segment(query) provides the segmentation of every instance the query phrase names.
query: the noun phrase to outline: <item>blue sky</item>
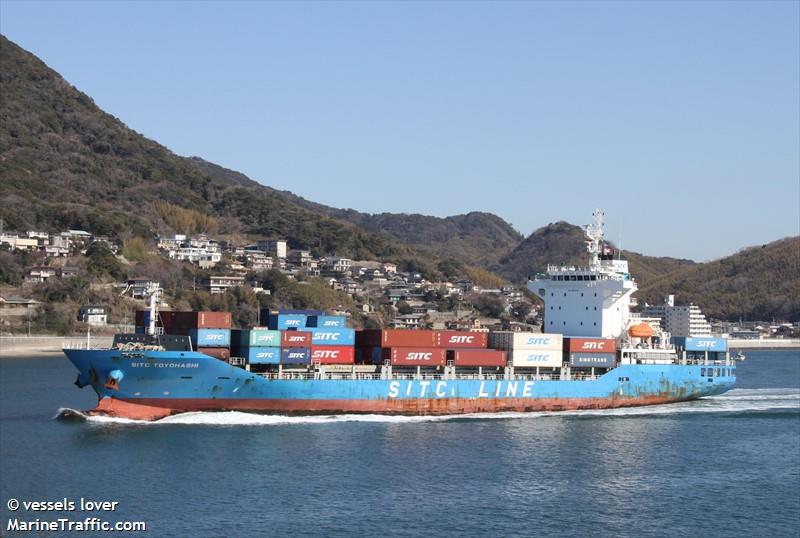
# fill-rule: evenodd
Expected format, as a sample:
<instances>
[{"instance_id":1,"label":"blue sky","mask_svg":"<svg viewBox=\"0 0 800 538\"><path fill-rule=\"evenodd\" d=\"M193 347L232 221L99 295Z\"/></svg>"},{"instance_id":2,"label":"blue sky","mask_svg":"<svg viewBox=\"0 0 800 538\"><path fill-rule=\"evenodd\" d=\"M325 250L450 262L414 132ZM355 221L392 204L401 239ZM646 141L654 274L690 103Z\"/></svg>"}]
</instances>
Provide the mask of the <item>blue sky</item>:
<instances>
[{"instance_id":1,"label":"blue sky","mask_svg":"<svg viewBox=\"0 0 800 538\"><path fill-rule=\"evenodd\" d=\"M0 3L0 32L42 59L124 123L182 155L194 155L243 172L259 182L329 205L369 212L414 212L444 216L476 210L497 213L525 235L552 221L589 222L595 206L606 210L609 238L641 253L707 260L800 232L800 2L467 2L280 3L274 2L4 2Z\"/></svg>"}]
</instances>

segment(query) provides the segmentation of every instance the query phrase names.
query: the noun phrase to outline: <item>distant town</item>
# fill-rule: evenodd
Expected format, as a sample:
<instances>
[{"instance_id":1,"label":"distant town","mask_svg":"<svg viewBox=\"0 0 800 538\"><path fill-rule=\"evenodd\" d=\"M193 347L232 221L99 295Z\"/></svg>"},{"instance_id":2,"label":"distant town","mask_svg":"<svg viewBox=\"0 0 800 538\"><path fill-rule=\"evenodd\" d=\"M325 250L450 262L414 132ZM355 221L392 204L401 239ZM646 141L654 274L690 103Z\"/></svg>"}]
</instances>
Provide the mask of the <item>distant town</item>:
<instances>
[{"instance_id":1,"label":"distant town","mask_svg":"<svg viewBox=\"0 0 800 538\"><path fill-rule=\"evenodd\" d=\"M290 249L286 239L262 239L243 245L201 234L158 236L147 255L194 265L208 275L194 283L194 291L204 291L213 295L225 294L237 288L268 296L275 291L265 287L259 275L277 270L288 279L301 282L315 279L351 298L353 303L333 308L331 313L355 316L354 324L361 325L380 314L383 326L402 329L418 328L488 330L538 330L541 320L539 308L527 292L516 286L482 287L466 277L428 281L420 273L401 271L393 262L356 260L339 256L313 256L311 250ZM30 230L23 232L0 232L0 251L28 254L39 262L24 268L24 279L18 286L5 286L0 294L0 331L24 330L25 320L31 320L43 302L32 297L35 287L57 279L71 279L86 271L70 261L85 255L91 245L99 244L115 256L120 256L122 246L112 239L82 230L67 230L55 234ZM709 322L696 305L676 305L670 296L661 305L643 305L635 315L652 325L658 325L675 335L695 336L718 334L744 339L795 337L800 333L800 325L770 321ZM113 324L117 329L131 322L126 313L125 319L113 319L109 304L82 304L75 313L77 321L97 328ZM131 300L134 308L143 306L147 287L158 279L142 276L105 284Z\"/></svg>"}]
</instances>

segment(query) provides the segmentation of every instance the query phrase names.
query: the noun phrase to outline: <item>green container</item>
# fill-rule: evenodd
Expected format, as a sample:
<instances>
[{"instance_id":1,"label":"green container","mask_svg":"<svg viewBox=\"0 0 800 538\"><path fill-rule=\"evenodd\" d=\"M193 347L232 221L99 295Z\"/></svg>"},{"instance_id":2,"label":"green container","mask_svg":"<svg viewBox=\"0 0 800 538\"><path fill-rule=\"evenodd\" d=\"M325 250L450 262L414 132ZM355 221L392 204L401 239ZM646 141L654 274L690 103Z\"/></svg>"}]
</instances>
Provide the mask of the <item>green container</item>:
<instances>
[{"instance_id":1,"label":"green container","mask_svg":"<svg viewBox=\"0 0 800 538\"><path fill-rule=\"evenodd\" d=\"M255 328L247 330L241 330L235 331L234 339L240 346L249 347L280 347L281 343L281 333L277 330L272 330L265 328Z\"/></svg>"}]
</instances>

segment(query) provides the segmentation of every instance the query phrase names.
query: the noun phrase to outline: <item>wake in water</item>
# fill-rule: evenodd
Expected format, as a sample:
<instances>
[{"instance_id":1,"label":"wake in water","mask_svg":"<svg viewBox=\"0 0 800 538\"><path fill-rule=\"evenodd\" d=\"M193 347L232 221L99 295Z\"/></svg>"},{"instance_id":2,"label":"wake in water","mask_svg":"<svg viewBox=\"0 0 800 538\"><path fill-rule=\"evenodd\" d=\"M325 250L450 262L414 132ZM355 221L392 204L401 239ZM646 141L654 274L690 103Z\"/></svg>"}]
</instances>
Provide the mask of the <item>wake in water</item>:
<instances>
[{"instance_id":1,"label":"wake in water","mask_svg":"<svg viewBox=\"0 0 800 538\"><path fill-rule=\"evenodd\" d=\"M754 413L772 411L800 411L800 388L778 388L774 389L735 389L721 395L683 403L617 409L519 413L515 412L470 414L465 415L416 416L362 415L353 414L308 416L260 415L234 411L224 412L193 412L180 414L155 421L146 421L100 416L89 416L82 412L64 408L60 409L56 418L63 420L85 421L91 424L178 425L243 426L268 426L302 424L328 424L346 422L408 423L421 422L439 422L459 420L527 419L531 418L588 416L607 417L653 416L706 413Z\"/></svg>"}]
</instances>

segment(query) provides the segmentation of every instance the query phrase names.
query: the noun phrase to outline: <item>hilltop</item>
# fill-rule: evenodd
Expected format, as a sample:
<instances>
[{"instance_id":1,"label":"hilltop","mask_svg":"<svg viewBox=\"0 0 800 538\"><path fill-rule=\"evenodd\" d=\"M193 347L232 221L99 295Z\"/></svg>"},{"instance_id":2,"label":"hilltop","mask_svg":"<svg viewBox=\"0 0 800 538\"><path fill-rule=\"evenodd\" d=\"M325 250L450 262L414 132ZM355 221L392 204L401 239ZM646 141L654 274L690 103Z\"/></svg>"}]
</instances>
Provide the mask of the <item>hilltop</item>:
<instances>
[{"instance_id":1,"label":"hilltop","mask_svg":"<svg viewBox=\"0 0 800 538\"><path fill-rule=\"evenodd\" d=\"M91 98L74 87L41 60L0 35L0 213L5 229L56 232L68 229L88 230L96 236L107 236L122 245L136 244L142 260L142 244L131 241L138 238L151 245L157 236L174 233L205 233L249 242L256 238L286 238L290 248L310 250L314 256L337 255L354 259L390 261L407 271L420 271L429 276L469 276L491 287L506 281L522 286L528 274L545 270L548 263L582 264L586 259L582 229L563 221L545 225L525 238L501 217L479 211L444 218L415 214L375 214L326 206L264 185L240 173L194 157L183 157L127 127L122 121L100 109ZM686 259L646 256L635 252L621 251L640 285L640 297L654 303L669 291L676 291L679 301L696 302L717 318L777 317L800 319L798 303L798 238L791 238L741 252L718 261L701 264ZM134 259L127 272L139 274L146 269Z\"/></svg>"}]
</instances>

